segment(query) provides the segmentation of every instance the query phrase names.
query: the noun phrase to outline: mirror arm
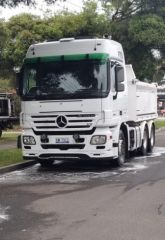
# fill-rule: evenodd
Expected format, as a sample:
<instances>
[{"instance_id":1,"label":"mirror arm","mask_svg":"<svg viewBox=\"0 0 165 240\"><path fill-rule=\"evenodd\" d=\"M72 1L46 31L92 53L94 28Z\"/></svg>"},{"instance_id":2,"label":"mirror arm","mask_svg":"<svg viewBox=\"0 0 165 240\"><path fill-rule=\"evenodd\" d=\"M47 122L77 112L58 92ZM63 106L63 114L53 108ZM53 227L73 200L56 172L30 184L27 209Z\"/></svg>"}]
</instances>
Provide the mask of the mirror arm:
<instances>
[{"instance_id":1,"label":"mirror arm","mask_svg":"<svg viewBox=\"0 0 165 240\"><path fill-rule=\"evenodd\" d=\"M115 70L115 87L116 93L113 97L113 100L117 99L118 91L118 87L117 78L117 74Z\"/></svg>"}]
</instances>

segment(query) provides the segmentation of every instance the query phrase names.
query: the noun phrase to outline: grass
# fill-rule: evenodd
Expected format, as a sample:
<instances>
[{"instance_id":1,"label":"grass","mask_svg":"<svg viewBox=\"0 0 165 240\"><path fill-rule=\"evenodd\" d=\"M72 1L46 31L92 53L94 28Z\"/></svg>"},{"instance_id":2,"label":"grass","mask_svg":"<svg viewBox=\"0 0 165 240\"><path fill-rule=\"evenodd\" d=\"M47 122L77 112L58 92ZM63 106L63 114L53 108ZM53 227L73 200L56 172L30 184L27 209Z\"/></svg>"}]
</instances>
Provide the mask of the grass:
<instances>
[{"instance_id":1,"label":"grass","mask_svg":"<svg viewBox=\"0 0 165 240\"><path fill-rule=\"evenodd\" d=\"M12 141L17 141L18 134L19 135L20 135L19 131L18 133L14 132L3 132L1 138L0 139L0 143L6 143Z\"/></svg>"},{"instance_id":2,"label":"grass","mask_svg":"<svg viewBox=\"0 0 165 240\"><path fill-rule=\"evenodd\" d=\"M0 167L2 167L18 163L23 162L22 153L23 152L19 149L9 149L7 150L0 150Z\"/></svg>"},{"instance_id":3,"label":"grass","mask_svg":"<svg viewBox=\"0 0 165 240\"><path fill-rule=\"evenodd\" d=\"M23 162L22 154L22 150L13 148L15 149L0 149L0 167L4 167L10 165L18 163ZM3 132L1 137L0 140L0 144L4 144L13 141L17 142L17 138L20 133L11 132L11 131L9 132Z\"/></svg>"},{"instance_id":4,"label":"grass","mask_svg":"<svg viewBox=\"0 0 165 240\"><path fill-rule=\"evenodd\" d=\"M156 120L155 123L156 129L158 129L164 127L165 127L165 120Z\"/></svg>"}]
</instances>

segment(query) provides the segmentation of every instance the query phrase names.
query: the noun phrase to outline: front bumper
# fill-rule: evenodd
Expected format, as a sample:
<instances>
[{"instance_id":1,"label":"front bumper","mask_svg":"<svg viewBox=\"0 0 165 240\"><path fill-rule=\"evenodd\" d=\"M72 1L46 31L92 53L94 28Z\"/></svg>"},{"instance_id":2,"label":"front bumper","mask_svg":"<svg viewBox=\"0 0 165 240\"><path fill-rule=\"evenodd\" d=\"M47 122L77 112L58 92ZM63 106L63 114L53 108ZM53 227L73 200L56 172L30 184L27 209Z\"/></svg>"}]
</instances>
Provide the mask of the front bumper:
<instances>
[{"instance_id":1,"label":"front bumper","mask_svg":"<svg viewBox=\"0 0 165 240\"><path fill-rule=\"evenodd\" d=\"M47 135L49 141L45 143L41 141L41 135L35 135L33 131L31 129L25 130L24 130L22 135L30 135L34 137L36 141L36 145L24 145L22 141L22 143L23 155L25 160L28 159L34 159L43 160L48 159L71 160L77 160L81 159L85 160L92 159L107 159L115 157L113 146L112 135L112 133L108 127L106 128L100 128L96 129L92 135L83 135L83 132L80 136L81 141L77 143L73 136L73 134L63 136L59 135ZM94 135L105 135L107 136L107 140L105 144L99 145L92 145L90 144L91 138ZM56 139L63 138L68 139L68 143L56 143Z\"/></svg>"}]
</instances>

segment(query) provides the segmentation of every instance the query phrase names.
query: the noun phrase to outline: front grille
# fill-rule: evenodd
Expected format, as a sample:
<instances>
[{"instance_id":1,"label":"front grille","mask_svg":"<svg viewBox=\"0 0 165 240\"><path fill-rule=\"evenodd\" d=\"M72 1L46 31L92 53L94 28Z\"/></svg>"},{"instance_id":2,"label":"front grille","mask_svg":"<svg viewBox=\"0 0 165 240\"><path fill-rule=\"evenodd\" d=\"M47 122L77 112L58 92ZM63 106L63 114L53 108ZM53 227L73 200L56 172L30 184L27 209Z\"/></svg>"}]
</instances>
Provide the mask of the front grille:
<instances>
[{"instance_id":1,"label":"front grille","mask_svg":"<svg viewBox=\"0 0 165 240\"><path fill-rule=\"evenodd\" d=\"M62 150L75 149L84 149L85 145L86 144L43 144L40 146L44 149L58 149Z\"/></svg>"},{"instance_id":2,"label":"front grille","mask_svg":"<svg viewBox=\"0 0 165 240\"><path fill-rule=\"evenodd\" d=\"M57 129L59 127L55 126L36 126L37 129Z\"/></svg>"},{"instance_id":3,"label":"front grille","mask_svg":"<svg viewBox=\"0 0 165 240\"><path fill-rule=\"evenodd\" d=\"M72 114L74 115L68 114L62 114L58 113L60 114L48 115L32 115L31 118L32 128L36 131L42 130L47 131L62 131L60 130L67 131L73 131L71 130L75 131L75 129L82 129L87 130L87 129L91 130L95 124L96 120L96 114ZM66 119L66 126L62 127L60 127L58 122L57 121L59 120L59 116L64 116Z\"/></svg>"},{"instance_id":4,"label":"front grille","mask_svg":"<svg viewBox=\"0 0 165 240\"><path fill-rule=\"evenodd\" d=\"M50 117L48 118L55 118L59 115L34 115L30 117L34 119L36 118L39 119L46 118Z\"/></svg>"},{"instance_id":5,"label":"front grille","mask_svg":"<svg viewBox=\"0 0 165 240\"><path fill-rule=\"evenodd\" d=\"M84 120L69 120L70 123L74 123L79 122L79 123L84 122L92 122L92 120L86 120L82 119Z\"/></svg>"},{"instance_id":6,"label":"front grille","mask_svg":"<svg viewBox=\"0 0 165 240\"><path fill-rule=\"evenodd\" d=\"M76 115L66 115L66 117L72 117L81 118L85 118L86 117L87 118L92 117L90 118L95 117L95 114L78 114Z\"/></svg>"},{"instance_id":7,"label":"front grille","mask_svg":"<svg viewBox=\"0 0 165 240\"><path fill-rule=\"evenodd\" d=\"M34 121L35 124L41 123L45 123L43 124L48 123L55 123L55 121L53 120L48 121L48 120L45 121L43 120L39 121Z\"/></svg>"}]
</instances>

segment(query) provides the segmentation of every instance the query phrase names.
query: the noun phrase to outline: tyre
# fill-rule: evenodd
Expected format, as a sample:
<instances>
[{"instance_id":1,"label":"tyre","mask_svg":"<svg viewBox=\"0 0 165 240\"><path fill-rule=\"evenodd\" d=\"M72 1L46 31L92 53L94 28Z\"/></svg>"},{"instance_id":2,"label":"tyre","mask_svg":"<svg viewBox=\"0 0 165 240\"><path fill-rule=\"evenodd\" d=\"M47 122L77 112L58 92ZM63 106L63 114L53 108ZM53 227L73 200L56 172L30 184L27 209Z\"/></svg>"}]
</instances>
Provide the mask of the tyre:
<instances>
[{"instance_id":1,"label":"tyre","mask_svg":"<svg viewBox=\"0 0 165 240\"><path fill-rule=\"evenodd\" d=\"M116 160L117 165L120 166L121 166L125 163L126 159L126 141L124 133L122 130L120 130L119 135L118 151L118 158Z\"/></svg>"},{"instance_id":2,"label":"tyre","mask_svg":"<svg viewBox=\"0 0 165 240\"><path fill-rule=\"evenodd\" d=\"M17 148L20 149L22 148L21 136L20 134L17 138Z\"/></svg>"},{"instance_id":3,"label":"tyre","mask_svg":"<svg viewBox=\"0 0 165 240\"><path fill-rule=\"evenodd\" d=\"M140 146L140 151L139 151L142 156L145 156L147 154L148 148L148 130L146 126L143 133L143 138L141 148Z\"/></svg>"},{"instance_id":4,"label":"tyre","mask_svg":"<svg viewBox=\"0 0 165 240\"><path fill-rule=\"evenodd\" d=\"M153 124L152 123L150 138L148 140L148 152L152 152L155 144L155 128Z\"/></svg>"},{"instance_id":5,"label":"tyre","mask_svg":"<svg viewBox=\"0 0 165 240\"><path fill-rule=\"evenodd\" d=\"M53 165L54 161L55 160L50 160L44 159L46 160L39 160L39 162L41 166L41 167L46 168L47 167L51 167Z\"/></svg>"}]
</instances>

